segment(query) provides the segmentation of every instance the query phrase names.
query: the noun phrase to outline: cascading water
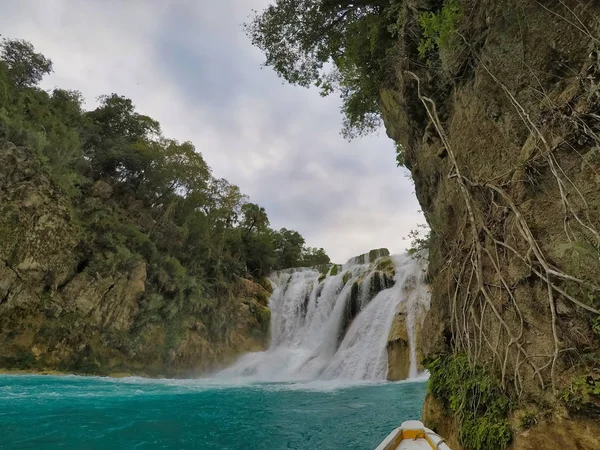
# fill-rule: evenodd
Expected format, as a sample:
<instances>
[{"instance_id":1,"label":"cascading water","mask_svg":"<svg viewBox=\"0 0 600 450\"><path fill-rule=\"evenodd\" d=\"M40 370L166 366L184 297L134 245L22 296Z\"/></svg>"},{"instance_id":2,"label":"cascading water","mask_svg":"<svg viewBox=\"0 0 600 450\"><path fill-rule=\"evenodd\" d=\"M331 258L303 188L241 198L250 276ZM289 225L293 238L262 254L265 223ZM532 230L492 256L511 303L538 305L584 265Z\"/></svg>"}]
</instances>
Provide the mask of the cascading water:
<instances>
[{"instance_id":1,"label":"cascading water","mask_svg":"<svg viewBox=\"0 0 600 450\"><path fill-rule=\"evenodd\" d=\"M396 313L406 314L406 327L410 349L410 377L417 376L416 337L416 325L429 306L429 296L423 280L424 263L407 255L385 256L370 262L367 254L336 267L338 273L325 276L313 269L299 269L275 272L270 279L274 288L270 301L271 315L271 344L267 351L247 354L218 375L232 377L249 377L257 381L302 381L319 379L386 380L388 366L386 347L388 336Z\"/></svg>"}]
</instances>

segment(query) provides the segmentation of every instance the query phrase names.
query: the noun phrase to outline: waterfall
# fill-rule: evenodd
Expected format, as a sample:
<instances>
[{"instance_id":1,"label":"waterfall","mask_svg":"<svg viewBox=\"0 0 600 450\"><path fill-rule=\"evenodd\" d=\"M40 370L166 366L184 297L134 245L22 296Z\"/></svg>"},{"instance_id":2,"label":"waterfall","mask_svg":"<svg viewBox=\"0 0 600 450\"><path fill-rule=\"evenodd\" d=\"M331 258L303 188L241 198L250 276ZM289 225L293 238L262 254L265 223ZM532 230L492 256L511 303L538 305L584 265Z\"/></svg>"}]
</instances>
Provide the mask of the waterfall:
<instances>
[{"instance_id":1,"label":"waterfall","mask_svg":"<svg viewBox=\"0 0 600 450\"><path fill-rule=\"evenodd\" d=\"M424 263L407 255L379 256L369 258L368 254L350 260L342 266L334 266L326 276L315 269L295 269L276 272L269 278L274 288L270 299L271 317L271 342L268 351L245 354L232 366L220 372L218 376L237 377L249 377L257 381L302 381L320 379L373 380L386 380L388 366L386 345L391 326L397 313L405 314L408 339L410 347L410 377L417 376L416 335L418 323L429 306L429 297L423 280Z\"/></svg>"}]
</instances>

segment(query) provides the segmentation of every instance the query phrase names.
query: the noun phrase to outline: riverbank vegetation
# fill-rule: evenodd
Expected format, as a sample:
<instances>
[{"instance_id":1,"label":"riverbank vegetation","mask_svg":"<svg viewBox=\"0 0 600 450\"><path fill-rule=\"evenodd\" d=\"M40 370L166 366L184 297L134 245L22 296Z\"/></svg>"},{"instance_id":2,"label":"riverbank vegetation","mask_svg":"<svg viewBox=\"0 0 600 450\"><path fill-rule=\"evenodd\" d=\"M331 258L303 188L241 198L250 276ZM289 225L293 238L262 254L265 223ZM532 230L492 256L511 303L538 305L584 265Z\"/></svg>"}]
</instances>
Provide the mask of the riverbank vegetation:
<instances>
[{"instance_id":1,"label":"riverbank vegetation","mask_svg":"<svg viewBox=\"0 0 600 450\"><path fill-rule=\"evenodd\" d=\"M0 138L15 145L33 148L51 177L85 209L81 226L93 232L95 244L112 255L113 264L121 264L137 258L147 261L154 269L154 278L171 280L178 290L192 288L210 291L221 289L238 276L264 277L273 269L330 263L324 249L306 247L304 238L296 231L286 229L272 230L265 209L251 202L233 183L215 176L199 151L189 142L180 142L163 136L159 122L138 112L131 99L115 94L102 96L96 109L85 112L80 92L58 89L48 92L37 86L43 77L52 71L52 61L36 52L30 43L19 40L4 40L0 49ZM101 191L107 202L92 205L86 200L92 190ZM115 213L109 206L113 201L128 212L127 218Z\"/></svg>"},{"instance_id":2,"label":"riverbank vegetation","mask_svg":"<svg viewBox=\"0 0 600 450\"><path fill-rule=\"evenodd\" d=\"M39 86L44 76L52 72L52 62L26 41L5 39L0 46L0 293L0 367L102 374L124 371L148 374L186 374L209 369L244 352L261 350L268 341L270 316L267 306L271 286L265 277L274 269L329 264L330 259L322 248L308 248L301 233L286 228L272 229L266 209L250 201L235 184L215 175L194 144L165 137L158 121L138 111L130 98L113 93L99 97L97 108L87 111L80 92L58 88L48 91Z\"/></svg>"}]
</instances>

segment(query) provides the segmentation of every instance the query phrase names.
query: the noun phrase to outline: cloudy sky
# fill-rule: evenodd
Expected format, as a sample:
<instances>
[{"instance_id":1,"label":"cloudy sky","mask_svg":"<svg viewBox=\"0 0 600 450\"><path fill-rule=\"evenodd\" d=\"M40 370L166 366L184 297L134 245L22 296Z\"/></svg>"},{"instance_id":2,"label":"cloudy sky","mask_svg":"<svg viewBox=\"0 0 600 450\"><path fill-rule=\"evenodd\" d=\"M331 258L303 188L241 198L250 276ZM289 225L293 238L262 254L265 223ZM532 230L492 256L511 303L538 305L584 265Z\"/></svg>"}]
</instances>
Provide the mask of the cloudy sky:
<instances>
[{"instance_id":1,"label":"cloudy sky","mask_svg":"<svg viewBox=\"0 0 600 450\"><path fill-rule=\"evenodd\" d=\"M423 221L407 171L396 167L393 143L381 129L379 135L347 142L340 136L341 118L338 98L321 98L316 91L283 84L270 68L261 68L262 54L251 46L241 27L253 9L262 10L270 0L3 0L0 17L0 33L5 37L26 39L54 62L54 74L43 82L45 88L60 87L82 91L92 109L98 96L114 92L131 98L140 112L159 120L165 135L182 141L191 140L213 169L214 174L238 185L253 201L265 207L274 228L284 227L299 230L310 246L324 247L335 262L340 262L373 248L388 247L393 253L405 251L407 233Z\"/></svg>"}]
</instances>

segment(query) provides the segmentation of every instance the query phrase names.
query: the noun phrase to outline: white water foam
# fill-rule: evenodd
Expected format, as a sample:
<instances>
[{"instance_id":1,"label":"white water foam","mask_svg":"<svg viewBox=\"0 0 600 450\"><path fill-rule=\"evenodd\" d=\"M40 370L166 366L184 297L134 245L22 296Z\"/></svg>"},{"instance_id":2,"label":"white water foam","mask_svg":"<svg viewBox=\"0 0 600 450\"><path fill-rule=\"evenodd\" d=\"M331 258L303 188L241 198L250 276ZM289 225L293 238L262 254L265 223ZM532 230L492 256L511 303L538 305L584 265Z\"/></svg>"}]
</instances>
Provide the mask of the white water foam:
<instances>
[{"instance_id":1,"label":"white water foam","mask_svg":"<svg viewBox=\"0 0 600 450\"><path fill-rule=\"evenodd\" d=\"M339 274L327 277L319 283L320 272L312 269L276 272L271 277L274 290L270 300L271 316L271 343L268 351L245 354L234 365L216 374L219 379L242 379L253 382L302 382L318 380L345 381L382 381L386 379L388 367L386 346L389 333L396 313L406 313L406 324L410 348L410 378L417 378L416 333L416 323L429 307L429 296L423 280L424 266L422 260L416 260L407 255L395 255L391 257L395 271L393 287L381 291L373 298L369 297L377 261L358 265L352 260L345 264ZM360 311L344 334L347 322L352 286L359 279L361 280L357 303Z\"/></svg>"}]
</instances>

